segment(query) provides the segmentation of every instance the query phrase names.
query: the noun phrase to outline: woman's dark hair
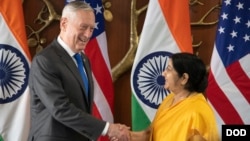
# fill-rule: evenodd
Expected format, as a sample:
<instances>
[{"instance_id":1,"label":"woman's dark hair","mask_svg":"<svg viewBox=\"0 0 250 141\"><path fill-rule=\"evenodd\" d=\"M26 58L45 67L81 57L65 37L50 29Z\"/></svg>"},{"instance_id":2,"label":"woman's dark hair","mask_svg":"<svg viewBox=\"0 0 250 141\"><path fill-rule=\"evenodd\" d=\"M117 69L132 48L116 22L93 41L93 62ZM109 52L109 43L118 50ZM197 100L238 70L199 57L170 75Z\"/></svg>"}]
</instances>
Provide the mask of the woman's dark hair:
<instances>
[{"instance_id":1,"label":"woman's dark hair","mask_svg":"<svg viewBox=\"0 0 250 141\"><path fill-rule=\"evenodd\" d=\"M178 53L174 54L171 56L174 69L176 70L180 78L181 77L182 77L184 73L187 73L189 76L189 78L185 88L186 89L192 92L194 91L199 92L204 92L208 84L206 67L203 61L195 55L190 53L185 53L181 52L183 53Z\"/></svg>"}]
</instances>

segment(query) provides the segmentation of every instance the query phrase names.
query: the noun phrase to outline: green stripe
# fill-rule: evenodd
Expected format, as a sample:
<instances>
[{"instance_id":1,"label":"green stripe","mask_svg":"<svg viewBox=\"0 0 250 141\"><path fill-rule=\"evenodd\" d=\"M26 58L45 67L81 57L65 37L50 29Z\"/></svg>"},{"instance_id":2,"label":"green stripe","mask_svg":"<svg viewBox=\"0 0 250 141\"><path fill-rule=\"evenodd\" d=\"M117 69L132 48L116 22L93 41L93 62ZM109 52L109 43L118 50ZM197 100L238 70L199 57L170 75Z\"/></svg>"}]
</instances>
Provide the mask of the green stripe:
<instances>
[{"instance_id":1,"label":"green stripe","mask_svg":"<svg viewBox=\"0 0 250 141\"><path fill-rule=\"evenodd\" d=\"M1 135L0 136L0 141L4 141Z\"/></svg>"},{"instance_id":2,"label":"green stripe","mask_svg":"<svg viewBox=\"0 0 250 141\"><path fill-rule=\"evenodd\" d=\"M133 93L132 94L132 111L131 109L132 113L132 130L135 131L140 131L145 129L149 126L151 122L150 121L146 115L144 111L139 104L135 97Z\"/></svg>"}]
</instances>

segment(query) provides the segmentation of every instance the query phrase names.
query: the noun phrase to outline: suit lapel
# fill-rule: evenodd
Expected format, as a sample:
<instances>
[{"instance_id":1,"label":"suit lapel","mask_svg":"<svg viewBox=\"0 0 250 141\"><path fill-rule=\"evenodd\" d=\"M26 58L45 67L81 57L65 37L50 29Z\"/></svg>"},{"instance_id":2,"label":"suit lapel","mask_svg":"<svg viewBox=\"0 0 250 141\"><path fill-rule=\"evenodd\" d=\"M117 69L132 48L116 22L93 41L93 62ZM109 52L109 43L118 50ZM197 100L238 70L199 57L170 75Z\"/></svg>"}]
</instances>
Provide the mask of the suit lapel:
<instances>
[{"instance_id":1,"label":"suit lapel","mask_svg":"<svg viewBox=\"0 0 250 141\"><path fill-rule=\"evenodd\" d=\"M84 85L80 74L76 65L72 58L61 46L57 41L54 41L56 48L55 47L56 51L56 55L57 53L59 57L60 57L62 61L72 73L79 83L80 83L82 91L83 91L83 94L82 94L86 103L89 103L86 105L90 106L89 100L87 100L86 94L86 90L84 89Z\"/></svg>"}]
</instances>

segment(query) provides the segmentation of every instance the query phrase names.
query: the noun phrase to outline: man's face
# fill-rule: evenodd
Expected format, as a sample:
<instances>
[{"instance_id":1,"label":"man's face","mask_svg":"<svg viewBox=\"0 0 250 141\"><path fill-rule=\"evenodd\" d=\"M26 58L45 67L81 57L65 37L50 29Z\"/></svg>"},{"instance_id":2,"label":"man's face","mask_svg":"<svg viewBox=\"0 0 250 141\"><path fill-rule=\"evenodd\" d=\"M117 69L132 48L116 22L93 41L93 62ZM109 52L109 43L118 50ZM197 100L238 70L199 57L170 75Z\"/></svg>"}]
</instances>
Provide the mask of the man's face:
<instances>
[{"instance_id":1,"label":"man's face","mask_svg":"<svg viewBox=\"0 0 250 141\"><path fill-rule=\"evenodd\" d=\"M79 52L83 50L86 46L93 33L95 25L95 16L93 12L89 11L79 10L69 18L62 19L61 24L62 28L61 29L64 37L63 38L64 42L75 52Z\"/></svg>"}]
</instances>

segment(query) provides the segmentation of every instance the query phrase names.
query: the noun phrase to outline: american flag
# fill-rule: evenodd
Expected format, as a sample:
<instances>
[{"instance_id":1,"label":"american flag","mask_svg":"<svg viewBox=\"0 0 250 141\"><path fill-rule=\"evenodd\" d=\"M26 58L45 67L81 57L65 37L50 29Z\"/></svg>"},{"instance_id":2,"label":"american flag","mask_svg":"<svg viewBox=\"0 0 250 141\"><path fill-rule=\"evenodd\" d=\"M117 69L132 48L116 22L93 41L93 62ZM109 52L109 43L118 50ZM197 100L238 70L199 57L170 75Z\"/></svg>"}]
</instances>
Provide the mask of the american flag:
<instances>
[{"instance_id":1,"label":"american flag","mask_svg":"<svg viewBox=\"0 0 250 141\"><path fill-rule=\"evenodd\" d=\"M210 103L211 103L217 115L217 121L220 129L222 124L250 124L250 53L250 0L223 0L222 3L221 12L217 29L216 38L214 48L211 59L211 67L209 75L209 84L206 92Z\"/></svg>"},{"instance_id":2,"label":"american flag","mask_svg":"<svg viewBox=\"0 0 250 141\"><path fill-rule=\"evenodd\" d=\"M85 0L86 4L87 3L94 9L95 13L96 20L94 32L87 46L84 51L85 53L89 58L91 63L91 67L93 72L94 84L94 100L93 115L102 120L107 121L112 123L114 121L113 117L114 93L112 78L111 73L111 69L109 59L107 46L106 33L104 29L105 27L105 22L103 14L104 10L102 2L102 0ZM105 141L109 139L105 137L101 137L97 140L101 141ZM66 2L73 1L71 0L67 0Z\"/></svg>"}]
</instances>

